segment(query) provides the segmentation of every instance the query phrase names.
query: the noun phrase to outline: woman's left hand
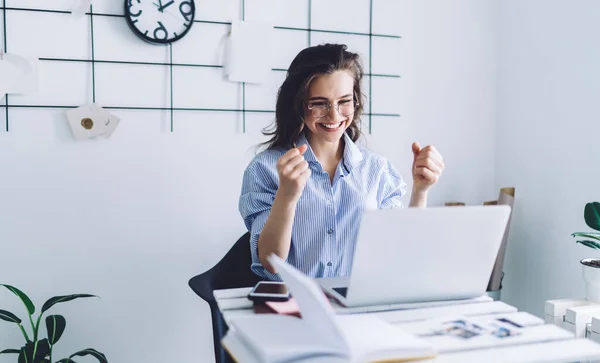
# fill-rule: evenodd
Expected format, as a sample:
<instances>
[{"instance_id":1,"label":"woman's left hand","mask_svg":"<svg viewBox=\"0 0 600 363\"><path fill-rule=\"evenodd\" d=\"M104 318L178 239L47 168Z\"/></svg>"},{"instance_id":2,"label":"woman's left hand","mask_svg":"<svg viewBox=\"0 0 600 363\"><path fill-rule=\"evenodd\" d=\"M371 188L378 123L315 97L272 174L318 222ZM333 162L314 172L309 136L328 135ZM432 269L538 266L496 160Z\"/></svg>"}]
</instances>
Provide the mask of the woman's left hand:
<instances>
[{"instance_id":1,"label":"woman's left hand","mask_svg":"<svg viewBox=\"0 0 600 363\"><path fill-rule=\"evenodd\" d=\"M412 168L413 180L413 190L420 193L427 192L439 179L445 167L442 156L433 145L429 145L423 148L422 149L418 143L414 142L412 145L412 150L414 155L414 159Z\"/></svg>"}]
</instances>

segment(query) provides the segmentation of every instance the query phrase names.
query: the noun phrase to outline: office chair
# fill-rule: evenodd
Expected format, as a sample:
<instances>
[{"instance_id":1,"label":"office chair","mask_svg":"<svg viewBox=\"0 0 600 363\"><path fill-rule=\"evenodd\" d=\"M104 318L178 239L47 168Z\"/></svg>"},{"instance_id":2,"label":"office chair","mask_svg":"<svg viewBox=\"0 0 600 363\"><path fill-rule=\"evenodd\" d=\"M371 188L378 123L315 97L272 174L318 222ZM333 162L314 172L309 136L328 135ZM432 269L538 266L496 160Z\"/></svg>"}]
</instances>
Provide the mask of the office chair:
<instances>
[{"instance_id":1,"label":"office chair","mask_svg":"<svg viewBox=\"0 0 600 363\"><path fill-rule=\"evenodd\" d=\"M227 363L232 362L231 358L222 347L220 343L227 330L226 324L214 298L213 291L219 289L246 287L254 286L261 278L254 274L250 269L251 262L250 239L250 234L246 233L237 240L237 241L222 259L213 267L207 271L190 279L189 285L195 293L209 304L211 314L213 334L215 359L216 363Z\"/></svg>"}]
</instances>

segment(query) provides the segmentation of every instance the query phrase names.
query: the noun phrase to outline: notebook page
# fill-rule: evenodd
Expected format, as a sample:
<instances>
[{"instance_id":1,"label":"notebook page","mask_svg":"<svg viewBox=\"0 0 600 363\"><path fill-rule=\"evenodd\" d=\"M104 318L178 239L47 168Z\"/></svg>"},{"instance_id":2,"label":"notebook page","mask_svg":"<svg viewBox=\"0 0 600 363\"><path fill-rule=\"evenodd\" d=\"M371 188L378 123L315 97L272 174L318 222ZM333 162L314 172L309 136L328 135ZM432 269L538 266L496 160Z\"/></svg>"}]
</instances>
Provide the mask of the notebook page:
<instances>
[{"instance_id":1,"label":"notebook page","mask_svg":"<svg viewBox=\"0 0 600 363\"><path fill-rule=\"evenodd\" d=\"M345 354L325 342L319 336L314 333L314 329L306 325L302 319L290 316L269 314L241 317L232 321L232 326L239 341L261 362L278 362L297 361L322 356L335 356L339 357Z\"/></svg>"},{"instance_id":2,"label":"notebook page","mask_svg":"<svg viewBox=\"0 0 600 363\"><path fill-rule=\"evenodd\" d=\"M341 315L336 317L337 324L340 328L349 347L353 361L393 361L405 359L432 357L437 354L432 344L405 332L399 328L374 316L362 315Z\"/></svg>"},{"instance_id":3,"label":"notebook page","mask_svg":"<svg viewBox=\"0 0 600 363\"><path fill-rule=\"evenodd\" d=\"M302 320L313 330L314 334L319 336L325 342L341 352L347 353L349 349L342 335L335 322L335 314L328 300L320 288L318 284L298 270L284 261L276 255L272 254L267 258L277 272L288 286L298 305L302 316Z\"/></svg>"}]
</instances>

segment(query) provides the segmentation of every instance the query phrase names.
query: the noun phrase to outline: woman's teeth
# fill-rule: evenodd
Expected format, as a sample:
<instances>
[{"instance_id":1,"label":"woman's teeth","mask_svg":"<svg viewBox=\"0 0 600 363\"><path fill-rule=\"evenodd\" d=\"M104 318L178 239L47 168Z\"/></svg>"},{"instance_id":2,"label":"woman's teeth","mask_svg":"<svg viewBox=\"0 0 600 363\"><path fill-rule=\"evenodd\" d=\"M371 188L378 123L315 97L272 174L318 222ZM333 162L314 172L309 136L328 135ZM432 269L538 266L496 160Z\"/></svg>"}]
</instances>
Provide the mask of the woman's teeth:
<instances>
[{"instance_id":1,"label":"woman's teeth","mask_svg":"<svg viewBox=\"0 0 600 363\"><path fill-rule=\"evenodd\" d=\"M326 128L331 129L335 129L341 126L342 122L335 124L321 124Z\"/></svg>"}]
</instances>

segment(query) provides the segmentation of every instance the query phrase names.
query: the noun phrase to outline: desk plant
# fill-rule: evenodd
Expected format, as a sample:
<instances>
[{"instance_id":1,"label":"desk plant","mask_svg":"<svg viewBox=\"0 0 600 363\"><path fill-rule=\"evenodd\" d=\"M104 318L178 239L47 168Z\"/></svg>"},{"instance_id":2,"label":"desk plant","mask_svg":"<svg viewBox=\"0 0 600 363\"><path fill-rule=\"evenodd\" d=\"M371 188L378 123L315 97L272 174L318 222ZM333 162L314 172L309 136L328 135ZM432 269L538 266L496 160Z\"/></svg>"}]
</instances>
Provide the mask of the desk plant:
<instances>
[{"instance_id":1,"label":"desk plant","mask_svg":"<svg viewBox=\"0 0 600 363\"><path fill-rule=\"evenodd\" d=\"M587 258L580 261L583 269L583 276L586 286L586 297L588 300L600 303L600 258ZM600 231L600 202L590 202L585 205L584 212L584 218L586 225L596 231ZM574 232L571 237L582 237L587 239L581 240L577 240L578 243L593 249L600 250L600 232Z\"/></svg>"},{"instance_id":2,"label":"desk plant","mask_svg":"<svg viewBox=\"0 0 600 363\"><path fill-rule=\"evenodd\" d=\"M66 321L64 317L60 315L50 315L45 318L47 337L42 339L40 336L40 325L42 317L50 308L56 304L70 301L81 298L95 297L94 295L84 294L78 294L52 297L43 305L38 317L34 320L35 306L27 295L15 287L8 285L0 284L0 287L4 287L20 298L27 310L28 314L28 319L31 325L31 337L27 332L25 328L22 324L22 320L12 313L5 310L0 310L0 319L17 325L23 335L25 341L25 345L18 349L7 349L0 351L0 354L13 354L18 355L18 363L53 363L53 357L52 353L54 345L59 341L66 327ZM92 356L97 359L100 363L107 363L107 359L102 353L90 348L74 353L67 358L60 359L54 363L76 363L72 358L79 356Z\"/></svg>"}]
</instances>

